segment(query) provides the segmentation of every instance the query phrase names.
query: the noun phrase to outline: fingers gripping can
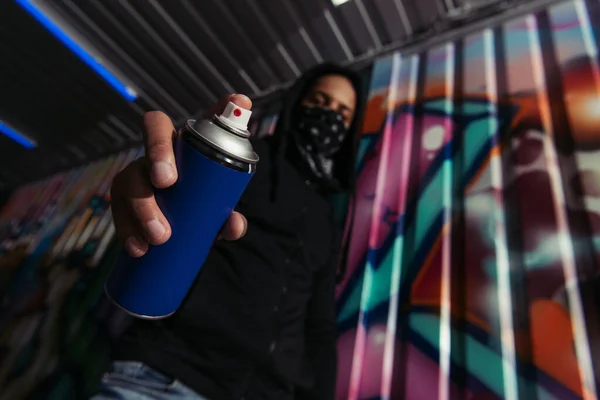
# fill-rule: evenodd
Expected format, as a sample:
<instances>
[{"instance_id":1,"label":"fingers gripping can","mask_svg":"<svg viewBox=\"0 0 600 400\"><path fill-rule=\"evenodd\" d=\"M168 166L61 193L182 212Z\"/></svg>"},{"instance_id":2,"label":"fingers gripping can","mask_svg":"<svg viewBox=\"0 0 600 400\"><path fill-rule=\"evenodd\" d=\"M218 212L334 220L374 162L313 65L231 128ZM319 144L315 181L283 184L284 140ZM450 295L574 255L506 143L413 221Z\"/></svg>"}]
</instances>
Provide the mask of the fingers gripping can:
<instances>
[{"instance_id":1,"label":"fingers gripping can","mask_svg":"<svg viewBox=\"0 0 600 400\"><path fill-rule=\"evenodd\" d=\"M171 238L161 246L151 246L146 255L140 258L134 258L123 252L111 272L105 286L106 295L122 309L137 318L156 319L168 317L178 309L201 269L216 236L233 210L254 173L258 159L249 140L247 125L252 111L243 109L230 102L222 114L202 121L189 120L174 142L174 150L178 173L178 181L169 188L155 191L157 202L172 228Z\"/></svg>"}]
</instances>

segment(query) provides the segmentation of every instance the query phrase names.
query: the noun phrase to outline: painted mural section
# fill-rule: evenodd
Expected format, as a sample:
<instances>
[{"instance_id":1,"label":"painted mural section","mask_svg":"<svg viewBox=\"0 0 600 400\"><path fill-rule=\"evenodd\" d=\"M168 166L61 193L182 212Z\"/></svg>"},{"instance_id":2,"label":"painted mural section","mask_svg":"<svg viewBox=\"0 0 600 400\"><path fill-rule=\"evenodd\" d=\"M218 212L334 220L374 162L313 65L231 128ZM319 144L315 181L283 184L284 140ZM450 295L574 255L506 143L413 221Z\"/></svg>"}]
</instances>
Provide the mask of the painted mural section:
<instances>
[{"instance_id":1,"label":"painted mural section","mask_svg":"<svg viewBox=\"0 0 600 400\"><path fill-rule=\"evenodd\" d=\"M597 2L568 1L415 54L397 53L374 64L360 153L358 191L346 279L338 286L339 358L338 399L598 399L600 375L600 275L600 74L597 49L600 20Z\"/></svg>"},{"instance_id":2,"label":"painted mural section","mask_svg":"<svg viewBox=\"0 0 600 400\"><path fill-rule=\"evenodd\" d=\"M10 400L32 398L65 399L81 399L94 390L109 358L110 338L99 316L99 301L103 294L103 285L115 253L113 224L109 204L109 189L111 181L116 173L141 153L141 149L131 149L90 165L53 176L43 181L23 186L16 191L0 211L0 399Z\"/></svg>"}]
</instances>

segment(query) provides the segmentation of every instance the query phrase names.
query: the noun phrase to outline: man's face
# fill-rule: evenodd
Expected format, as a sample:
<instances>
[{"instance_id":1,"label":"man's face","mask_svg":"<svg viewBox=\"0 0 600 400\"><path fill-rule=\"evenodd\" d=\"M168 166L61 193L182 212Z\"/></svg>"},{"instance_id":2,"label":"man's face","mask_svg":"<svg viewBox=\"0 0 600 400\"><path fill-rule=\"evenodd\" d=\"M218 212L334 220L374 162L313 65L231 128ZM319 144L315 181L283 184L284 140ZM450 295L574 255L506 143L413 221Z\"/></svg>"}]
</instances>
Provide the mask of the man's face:
<instances>
[{"instance_id":1,"label":"man's face","mask_svg":"<svg viewBox=\"0 0 600 400\"><path fill-rule=\"evenodd\" d=\"M318 79L318 80L303 99L301 105L309 107L320 107L336 111L342 115L346 128L348 128L352 122L354 115L356 104L356 93L350 80L344 76L338 75L326 75Z\"/></svg>"}]
</instances>

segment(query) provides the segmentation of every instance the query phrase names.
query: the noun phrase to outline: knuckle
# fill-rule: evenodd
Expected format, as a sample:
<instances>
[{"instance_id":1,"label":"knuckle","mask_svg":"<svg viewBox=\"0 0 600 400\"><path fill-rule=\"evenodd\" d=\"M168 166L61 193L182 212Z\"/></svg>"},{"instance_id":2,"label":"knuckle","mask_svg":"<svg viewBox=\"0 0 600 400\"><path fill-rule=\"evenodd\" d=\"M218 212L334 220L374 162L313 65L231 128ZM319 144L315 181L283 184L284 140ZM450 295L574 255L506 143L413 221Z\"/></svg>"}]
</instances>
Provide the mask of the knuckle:
<instances>
[{"instance_id":1,"label":"knuckle","mask_svg":"<svg viewBox=\"0 0 600 400\"><path fill-rule=\"evenodd\" d=\"M131 199L131 208L138 220L143 221L150 219L155 214L155 210L148 200L142 199Z\"/></svg>"},{"instance_id":2,"label":"knuckle","mask_svg":"<svg viewBox=\"0 0 600 400\"><path fill-rule=\"evenodd\" d=\"M172 145L170 140L163 139L159 139L154 141L151 146L148 150L148 157L153 161L161 160L166 158L170 158L170 154L172 151Z\"/></svg>"}]
</instances>

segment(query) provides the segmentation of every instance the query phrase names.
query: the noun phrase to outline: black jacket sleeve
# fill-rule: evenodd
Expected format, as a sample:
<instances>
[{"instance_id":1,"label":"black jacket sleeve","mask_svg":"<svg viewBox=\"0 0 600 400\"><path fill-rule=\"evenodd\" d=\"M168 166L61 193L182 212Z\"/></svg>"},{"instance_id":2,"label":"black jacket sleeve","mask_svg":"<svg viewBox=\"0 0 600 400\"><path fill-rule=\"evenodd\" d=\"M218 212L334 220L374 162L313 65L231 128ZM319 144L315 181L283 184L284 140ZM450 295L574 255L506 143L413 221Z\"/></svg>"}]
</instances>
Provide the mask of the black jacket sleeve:
<instances>
[{"instance_id":1,"label":"black jacket sleeve","mask_svg":"<svg viewBox=\"0 0 600 400\"><path fill-rule=\"evenodd\" d=\"M313 293L308 305L305 335L306 354L315 379L314 384L311 389L297 389L296 400L333 400L335 396L335 391L337 371L337 350L336 346L337 330L337 323L335 307L335 280L339 246L335 243L330 261L316 273L313 288Z\"/></svg>"}]
</instances>

